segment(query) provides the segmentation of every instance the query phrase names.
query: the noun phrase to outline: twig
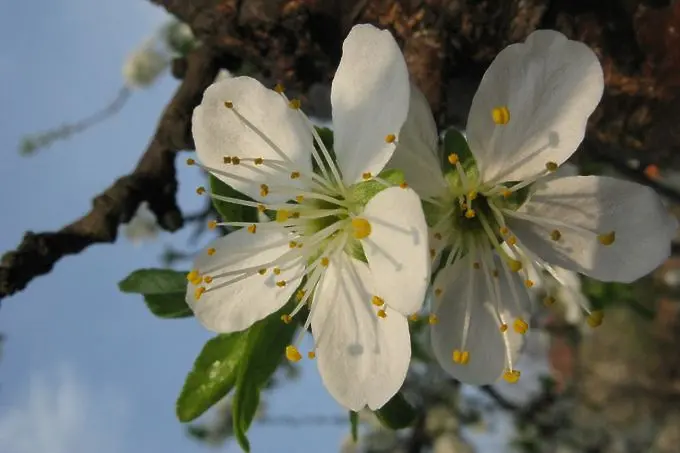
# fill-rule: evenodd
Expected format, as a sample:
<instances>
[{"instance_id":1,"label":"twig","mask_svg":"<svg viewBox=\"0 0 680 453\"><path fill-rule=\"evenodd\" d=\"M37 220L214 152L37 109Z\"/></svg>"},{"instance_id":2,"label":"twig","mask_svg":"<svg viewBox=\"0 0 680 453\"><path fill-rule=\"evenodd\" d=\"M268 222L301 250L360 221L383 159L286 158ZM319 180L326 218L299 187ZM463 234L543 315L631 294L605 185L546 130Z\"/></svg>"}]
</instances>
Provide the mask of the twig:
<instances>
[{"instance_id":1,"label":"twig","mask_svg":"<svg viewBox=\"0 0 680 453\"><path fill-rule=\"evenodd\" d=\"M150 144L132 173L120 178L102 193L94 198L92 209L84 216L56 232L35 233L28 231L17 249L6 253L0 261L0 300L24 288L35 277L48 273L59 259L68 255L76 254L93 244L114 242L120 225L130 220L141 202L147 201L161 228L170 231L176 231L183 226L182 215L175 199L177 184L174 160L176 151L193 148L190 125L192 111L200 101L204 90L214 81L218 68L214 54L208 47L201 47L188 56L188 68L184 80L165 109Z\"/></svg>"}]
</instances>

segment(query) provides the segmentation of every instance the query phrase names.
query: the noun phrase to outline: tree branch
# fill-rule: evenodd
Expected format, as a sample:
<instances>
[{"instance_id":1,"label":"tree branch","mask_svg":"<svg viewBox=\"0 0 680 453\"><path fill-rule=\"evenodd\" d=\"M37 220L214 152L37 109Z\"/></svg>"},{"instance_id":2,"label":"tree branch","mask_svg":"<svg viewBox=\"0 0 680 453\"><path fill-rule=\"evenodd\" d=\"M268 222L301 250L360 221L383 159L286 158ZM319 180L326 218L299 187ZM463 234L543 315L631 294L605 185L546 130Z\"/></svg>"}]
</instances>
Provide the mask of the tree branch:
<instances>
[{"instance_id":1,"label":"tree branch","mask_svg":"<svg viewBox=\"0 0 680 453\"><path fill-rule=\"evenodd\" d=\"M201 47L188 57L188 67L184 80L165 109L152 139L134 170L129 174L120 178L102 193L94 198L91 210L84 216L56 232L34 233L28 230L17 249L4 254L0 262L0 300L24 288L34 278L49 272L57 261L65 256L75 254L96 243L111 243L115 241L119 226L132 218L141 202L147 201L161 228L174 232L183 226L183 219L175 198L177 188L176 173L174 161L176 151L193 148L190 126L192 111L199 102L205 89L214 81L218 68L214 54L208 47Z\"/></svg>"}]
</instances>

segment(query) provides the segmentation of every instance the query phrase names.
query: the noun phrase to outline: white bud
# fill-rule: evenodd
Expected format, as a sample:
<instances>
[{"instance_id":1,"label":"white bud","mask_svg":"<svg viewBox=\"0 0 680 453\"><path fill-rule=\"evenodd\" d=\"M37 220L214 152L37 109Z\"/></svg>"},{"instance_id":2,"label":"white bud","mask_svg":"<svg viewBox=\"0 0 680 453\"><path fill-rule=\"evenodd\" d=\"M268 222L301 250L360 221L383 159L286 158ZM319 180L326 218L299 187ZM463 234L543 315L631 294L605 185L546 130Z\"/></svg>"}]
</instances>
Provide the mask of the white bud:
<instances>
[{"instance_id":1,"label":"white bud","mask_svg":"<svg viewBox=\"0 0 680 453\"><path fill-rule=\"evenodd\" d=\"M151 39L143 43L142 46L130 55L124 64L122 71L126 85L132 88L143 88L148 86L154 82L166 68L169 62L169 58L167 54L160 49L155 39Z\"/></svg>"}]
</instances>

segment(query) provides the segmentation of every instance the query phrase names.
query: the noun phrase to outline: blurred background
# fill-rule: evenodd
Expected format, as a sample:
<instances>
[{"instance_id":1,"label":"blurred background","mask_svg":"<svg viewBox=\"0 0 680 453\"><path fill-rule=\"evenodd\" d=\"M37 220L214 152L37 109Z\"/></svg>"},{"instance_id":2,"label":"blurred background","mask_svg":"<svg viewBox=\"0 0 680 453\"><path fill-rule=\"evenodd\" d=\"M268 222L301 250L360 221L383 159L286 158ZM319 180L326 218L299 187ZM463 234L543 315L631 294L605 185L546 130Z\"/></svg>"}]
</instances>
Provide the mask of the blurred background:
<instances>
[{"instance_id":1,"label":"blurred background","mask_svg":"<svg viewBox=\"0 0 680 453\"><path fill-rule=\"evenodd\" d=\"M471 97L485 68L500 49L539 28L554 28L593 47L603 64L607 86L605 98L591 120L588 138L572 162L582 174L612 174L655 187L675 212L680 198L680 172L677 92L680 87L680 4L673 1L600 0L414 1L195 0L191 2L128 0L95 4L82 0L3 1L0 34L5 45L0 57L0 145L5 157L0 162L0 251L27 250L22 242L25 232L55 232L89 212L95 196L132 171L146 150L165 145L172 170L157 177L169 179L171 202L160 200L161 189L142 187L107 225L117 235L84 240L83 251L24 275L25 290L7 280L10 258L5 255L0 266L0 332L3 338L0 365L0 453L110 453L240 451L232 438L229 397L195 422L182 425L175 416L175 402L195 358L211 335L192 319L160 319L151 314L140 297L118 292L117 283L137 267L188 268L188 260L212 238L203 225L214 213L194 191L206 178L197 168L171 164L175 151L191 148L187 117L207 84L230 73L249 74L269 83L283 82L321 125L329 118L328 90L342 40L353 23L370 22L391 29L404 49L411 74L431 102L440 125L463 128ZM632 285L604 284L565 273L557 304L538 312L523 361L521 382L482 388L464 387L442 374L427 352L427 325L415 326L414 364L403 391L418 410L413 426L396 432L384 428L371 413L360 414L359 442L352 442L347 414L325 391L312 360L281 369L271 384L249 435L253 452L381 452L674 453L680 444L680 260L672 256L659 270ZM605 323L596 330L586 326L583 305L605 310ZM546 278L536 289L537 298L555 282Z\"/></svg>"}]
</instances>

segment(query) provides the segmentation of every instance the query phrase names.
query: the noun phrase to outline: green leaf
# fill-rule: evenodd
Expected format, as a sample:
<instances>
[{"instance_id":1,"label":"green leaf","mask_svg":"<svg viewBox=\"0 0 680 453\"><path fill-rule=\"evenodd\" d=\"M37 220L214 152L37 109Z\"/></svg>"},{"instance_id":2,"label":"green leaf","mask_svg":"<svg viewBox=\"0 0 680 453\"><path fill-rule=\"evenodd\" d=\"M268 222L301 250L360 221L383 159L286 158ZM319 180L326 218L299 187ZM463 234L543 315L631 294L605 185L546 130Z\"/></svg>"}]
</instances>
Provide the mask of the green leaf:
<instances>
[{"instance_id":1,"label":"green leaf","mask_svg":"<svg viewBox=\"0 0 680 453\"><path fill-rule=\"evenodd\" d=\"M247 332L247 346L236 383L237 388L233 402L232 410L234 433L239 445L248 453L250 446L246 434L255 416L259 402L261 389L265 387L284 358L285 347L291 343L297 327L294 323L288 324L281 321L281 316L290 311L290 303L284 308L252 326Z\"/></svg>"},{"instance_id":2,"label":"green leaf","mask_svg":"<svg viewBox=\"0 0 680 453\"><path fill-rule=\"evenodd\" d=\"M390 429L395 430L405 428L411 425L415 419L416 415L414 408L407 402L401 393L398 393L381 408L375 411L375 415L384 426Z\"/></svg>"},{"instance_id":3,"label":"green leaf","mask_svg":"<svg viewBox=\"0 0 680 453\"><path fill-rule=\"evenodd\" d=\"M233 222L258 222L257 208L221 201L213 198L212 201L215 208L223 220ZM213 194L248 201L254 201L249 197L242 193L210 174L209 177L211 191Z\"/></svg>"},{"instance_id":4,"label":"green leaf","mask_svg":"<svg viewBox=\"0 0 680 453\"><path fill-rule=\"evenodd\" d=\"M185 290L181 292L158 294L146 294L144 297L144 301L151 312L155 315L161 318L171 319L189 317L193 316L193 312L186 303L186 295Z\"/></svg>"},{"instance_id":5,"label":"green leaf","mask_svg":"<svg viewBox=\"0 0 680 453\"><path fill-rule=\"evenodd\" d=\"M122 292L143 294L147 295L152 294L160 294L185 292L187 283L186 277L187 273L168 269L156 269L151 268L147 269L140 269L133 272L118 284L119 288Z\"/></svg>"},{"instance_id":6,"label":"green leaf","mask_svg":"<svg viewBox=\"0 0 680 453\"><path fill-rule=\"evenodd\" d=\"M359 416L358 412L353 411L349 411L349 415L351 430L351 436L354 443L358 442L358 434Z\"/></svg>"},{"instance_id":7,"label":"green leaf","mask_svg":"<svg viewBox=\"0 0 680 453\"><path fill-rule=\"evenodd\" d=\"M199 416L229 393L237 380L240 369L240 364L246 362L248 347L248 331L219 335L206 343L194 363L193 369L188 376L176 404L176 410L179 420L183 422L190 422Z\"/></svg>"}]
</instances>

